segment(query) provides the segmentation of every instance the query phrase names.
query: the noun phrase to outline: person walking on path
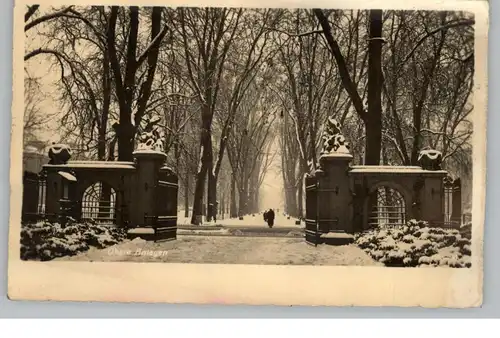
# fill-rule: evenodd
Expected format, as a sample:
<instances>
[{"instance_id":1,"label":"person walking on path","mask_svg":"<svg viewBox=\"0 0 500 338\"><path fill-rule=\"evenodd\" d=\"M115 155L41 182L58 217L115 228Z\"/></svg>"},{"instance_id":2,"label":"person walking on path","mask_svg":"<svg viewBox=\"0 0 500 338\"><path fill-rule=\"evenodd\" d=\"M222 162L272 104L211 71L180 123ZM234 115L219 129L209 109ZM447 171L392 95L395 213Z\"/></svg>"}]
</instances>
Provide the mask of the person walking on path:
<instances>
[{"instance_id":1,"label":"person walking on path","mask_svg":"<svg viewBox=\"0 0 500 338\"><path fill-rule=\"evenodd\" d=\"M274 224L275 214L273 210L274 209L270 209L270 210L266 212L266 217L265 215L269 228L272 228Z\"/></svg>"}]
</instances>

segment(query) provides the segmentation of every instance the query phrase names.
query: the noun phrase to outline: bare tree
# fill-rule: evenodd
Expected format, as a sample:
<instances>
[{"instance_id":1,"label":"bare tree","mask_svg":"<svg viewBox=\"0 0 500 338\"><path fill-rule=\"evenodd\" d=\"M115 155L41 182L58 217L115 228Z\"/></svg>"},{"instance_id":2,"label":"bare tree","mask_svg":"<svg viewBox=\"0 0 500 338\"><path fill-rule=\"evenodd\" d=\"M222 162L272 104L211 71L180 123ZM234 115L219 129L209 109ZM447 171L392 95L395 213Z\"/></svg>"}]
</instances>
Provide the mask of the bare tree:
<instances>
[{"instance_id":1,"label":"bare tree","mask_svg":"<svg viewBox=\"0 0 500 338\"><path fill-rule=\"evenodd\" d=\"M23 143L26 145L38 141L39 137L39 133L53 117L53 114L49 114L40 107L43 101L40 93L40 84L38 80L29 76L25 76L24 81L24 107L23 130Z\"/></svg>"},{"instance_id":2,"label":"bare tree","mask_svg":"<svg viewBox=\"0 0 500 338\"><path fill-rule=\"evenodd\" d=\"M91 157L95 157L100 160L106 160L107 147L110 137L110 113L112 102L112 84L105 35L107 23L107 16L104 7L81 8L79 13L73 9L72 13L77 13L83 20L76 20L64 16L52 21L40 35L50 42L50 48L45 49L44 53L52 55L60 66L61 76L58 86L60 90L60 99L64 113L61 117L61 127L66 131L64 139L74 139L78 148L85 149ZM114 151L110 149L108 158L112 159Z\"/></svg>"},{"instance_id":3,"label":"bare tree","mask_svg":"<svg viewBox=\"0 0 500 338\"><path fill-rule=\"evenodd\" d=\"M228 91L225 110L227 110L222 125L221 134L219 140L217 155L213 166L213 170L209 172L207 198L208 205L207 210L207 221L210 221L215 215L215 211L213 208L216 204L218 177L226 148L236 114L237 114L241 103L248 90L259 73L264 71L265 67L264 63L274 54L274 50L269 48L269 40L268 27L274 26L278 16L273 15L273 11L268 9L263 10L249 10L241 19L242 25L255 27L251 30L242 30L236 33L234 37L235 41L228 53L229 58L223 76L225 84L222 88Z\"/></svg>"},{"instance_id":4,"label":"bare tree","mask_svg":"<svg viewBox=\"0 0 500 338\"><path fill-rule=\"evenodd\" d=\"M267 155L265 150L273 140L274 123L278 117L276 102L271 92L265 93L267 78L263 77L253 83L241 103L239 112L236 117L228 143L228 157L232 168L231 187L231 217L242 216L250 212L255 212L255 201L258 197L258 182L263 160ZM238 197L238 202L236 202L236 188Z\"/></svg>"},{"instance_id":5,"label":"bare tree","mask_svg":"<svg viewBox=\"0 0 500 338\"><path fill-rule=\"evenodd\" d=\"M444 161L461 151L466 151L468 141L472 133L472 127L467 118L472 109L469 98L473 88L473 34L472 27L465 23L472 22L465 14L440 12L439 15L423 12L391 12L392 24L388 32L389 46L384 69L386 80L384 87L384 93L387 109L383 134L386 146L395 150L396 157L392 159L393 163L416 165L418 152L425 147L441 150ZM463 23L462 25L452 25L448 22ZM415 46L411 41L418 41Z\"/></svg>"},{"instance_id":6,"label":"bare tree","mask_svg":"<svg viewBox=\"0 0 500 338\"><path fill-rule=\"evenodd\" d=\"M200 130L200 150L201 156L198 171L196 177L196 185L193 206L192 224L200 224L203 211L203 195L207 174L213 171L212 123L216 107L223 67L227 54L237 30L243 9L211 8L200 9L196 8L181 8L171 12L171 17L176 20L175 30L182 38L182 47L191 88L197 96L201 109Z\"/></svg>"},{"instance_id":7,"label":"bare tree","mask_svg":"<svg viewBox=\"0 0 500 338\"><path fill-rule=\"evenodd\" d=\"M40 15L40 5L32 5L27 7L25 15L25 26L24 30L26 34L35 27L39 27L48 24L56 19L65 18L75 21L81 21L85 22L88 21L73 8L76 6L68 6L60 8L50 8L48 12ZM49 48L40 47L26 53L23 60L26 61L40 54L58 54Z\"/></svg>"},{"instance_id":8,"label":"bare tree","mask_svg":"<svg viewBox=\"0 0 500 338\"><path fill-rule=\"evenodd\" d=\"M285 175L287 200L293 199L295 202L287 204L295 206L288 211L294 215L302 215L303 185L303 177L309 171L308 161L316 166L318 153L320 146L320 129L327 117L332 114L338 114L344 109L343 119L349 109L342 108L346 101L342 105L340 84L334 66L330 61L330 53L322 44L321 36L317 34L318 30L318 25L314 17L308 12L301 9L288 14L277 33L277 43L279 51L278 65L280 70L284 75L282 81L277 81L274 90L281 102L283 109L286 136L282 140L282 146L291 147L293 153L298 150L298 158L287 156L283 164L285 172L289 173ZM310 33L300 33L305 31Z\"/></svg>"},{"instance_id":9,"label":"bare tree","mask_svg":"<svg viewBox=\"0 0 500 338\"><path fill-rule=\"evenodd\" d=\"M162 7L153 7L151 11L151 20L150 43L138 56L139 12L139 8L134 6L127 9L129 18L129 30L123 68L120 62L116 44L116 25L119 12L124 9L114 5L110 11L108 31L106 36L110 62L115 87L115 91L119 109L119 122L114 125L118 141L118 160L123 161L133 161L132 154L134 147L137 130L145 113L150 96L152 84L154 79L161 42L169 29L166 25L162 26ZM144 63L146 63L145 80L138 84L137 78ZM133 104L136 100L136 108L133 112Z\"/></svg>"}]
</instances>

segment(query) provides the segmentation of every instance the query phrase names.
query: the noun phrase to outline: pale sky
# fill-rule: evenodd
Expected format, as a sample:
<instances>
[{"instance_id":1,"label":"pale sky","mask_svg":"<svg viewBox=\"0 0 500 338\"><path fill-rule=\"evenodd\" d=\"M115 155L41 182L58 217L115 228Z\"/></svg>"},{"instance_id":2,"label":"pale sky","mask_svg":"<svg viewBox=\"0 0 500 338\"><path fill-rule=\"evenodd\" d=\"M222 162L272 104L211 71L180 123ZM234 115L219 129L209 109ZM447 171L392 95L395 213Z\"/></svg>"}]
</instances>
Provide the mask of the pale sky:
<instances>
[{"instance_id":1,"label":"pale sky","mask_svg":"<svg viewBox=\"0 0 500 338\"><path fill-rule=\"evenodd\" d=\"M270 208L284 210L284 190L282 172L280 169L281 165L281 155L280 151L277 151L277 154L274 159L273 162L264 178L262 186L260 190L260 208L261 210ZM278 140L276 138L269 152L275 152L279 146Z\"/></svg>"},{"instance_id":2,"label":"pale sky","mask_svg":"<svg viewBox=\"0 0 500 338\"><path fill-rule=\"evenodd\" d=\"M61 75L61 72L59 66L52 66L53 57L52 59L43 54L40 54L25 62L25 69L30 76L39 79L41 83L40 90L38 94L41 101L41 109L48 114L51 115L58 112L61 108L57 100L58 93L57 89L54 85ZM42 132L38 135L41 140L49 143L52 141L59 141L57 118L56 120L50 122ZM28 52L44 46L44 42L39 39L33 38L37 32L33 32L32 37L28 36L25 41L26 52ZM38 27L34 27L33 31L38 30Z\"/></svg>"}]
</instances>

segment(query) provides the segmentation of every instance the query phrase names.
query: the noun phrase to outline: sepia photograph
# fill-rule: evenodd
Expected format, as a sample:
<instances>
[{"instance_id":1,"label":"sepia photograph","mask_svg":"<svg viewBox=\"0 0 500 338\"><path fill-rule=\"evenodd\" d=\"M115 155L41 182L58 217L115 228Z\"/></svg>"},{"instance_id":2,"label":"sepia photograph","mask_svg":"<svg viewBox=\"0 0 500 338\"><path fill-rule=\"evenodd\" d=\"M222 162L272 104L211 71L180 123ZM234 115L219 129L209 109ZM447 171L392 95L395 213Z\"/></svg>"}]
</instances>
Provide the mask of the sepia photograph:
<instances>
[{"instance_id":1,"label":"sepia photograph","mask_svg":"<svg viewBox=\"0 0 500 338\"><path fill-rule=\"evenodd\" d=\"M23 102L18 103L18 148L11 148L23 162L11 169L22 183L17 190L20 217L16 222L11 214L11 235L15 232L17 257L9 257L23 262L63 264L106 263L154 263L191 265L316 266L379 268L383 271L427 268L451 274L458 270L473 271L481 280L482 264L482 227L484 204L485 139L477 134L485 134L486 105L483 101L486 79L477 79L477 21L487 30L487 6L479 17L470 9L451 6L416 9L401 7L365 8L360 0L350 8L332 1L329 8L234 7L211 4L206 7L178 7L167 2L152 5L78 4L50 2L35 4L16 1L17 17L24 52L15 53L18 88L23 78Z\"/></svg>"}]
</instances>

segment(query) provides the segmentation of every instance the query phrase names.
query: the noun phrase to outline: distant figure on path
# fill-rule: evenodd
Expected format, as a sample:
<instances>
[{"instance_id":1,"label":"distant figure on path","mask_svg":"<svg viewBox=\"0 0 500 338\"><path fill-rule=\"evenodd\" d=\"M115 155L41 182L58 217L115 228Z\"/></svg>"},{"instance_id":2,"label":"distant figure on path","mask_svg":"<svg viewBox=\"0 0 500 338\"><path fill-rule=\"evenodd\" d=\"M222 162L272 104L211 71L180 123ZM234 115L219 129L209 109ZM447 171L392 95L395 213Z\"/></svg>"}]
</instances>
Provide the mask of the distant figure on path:
<instances>
[{"instance_id":1,"label":"distant figure on path","mask_svg":"<svg viewBox=\"0 0 500 338\"><path fill-rule=\"evenodd\" d=\"M270 210L266 212L266 216L265 217L269 227L272 228L274 224L275 214L273 210L274 209L270 209Z\"/></svg>"},{"instance_id":2,"label":"distant figure on path","mask_svg":"<svg viewBox=\"0 0 500 338\"><path fill-rule=\"evenodd\" d=\"M267 217L268 211L264 211L263 214L263 218L266 223L267 221Z\"/></svg>"}]
</instances>

